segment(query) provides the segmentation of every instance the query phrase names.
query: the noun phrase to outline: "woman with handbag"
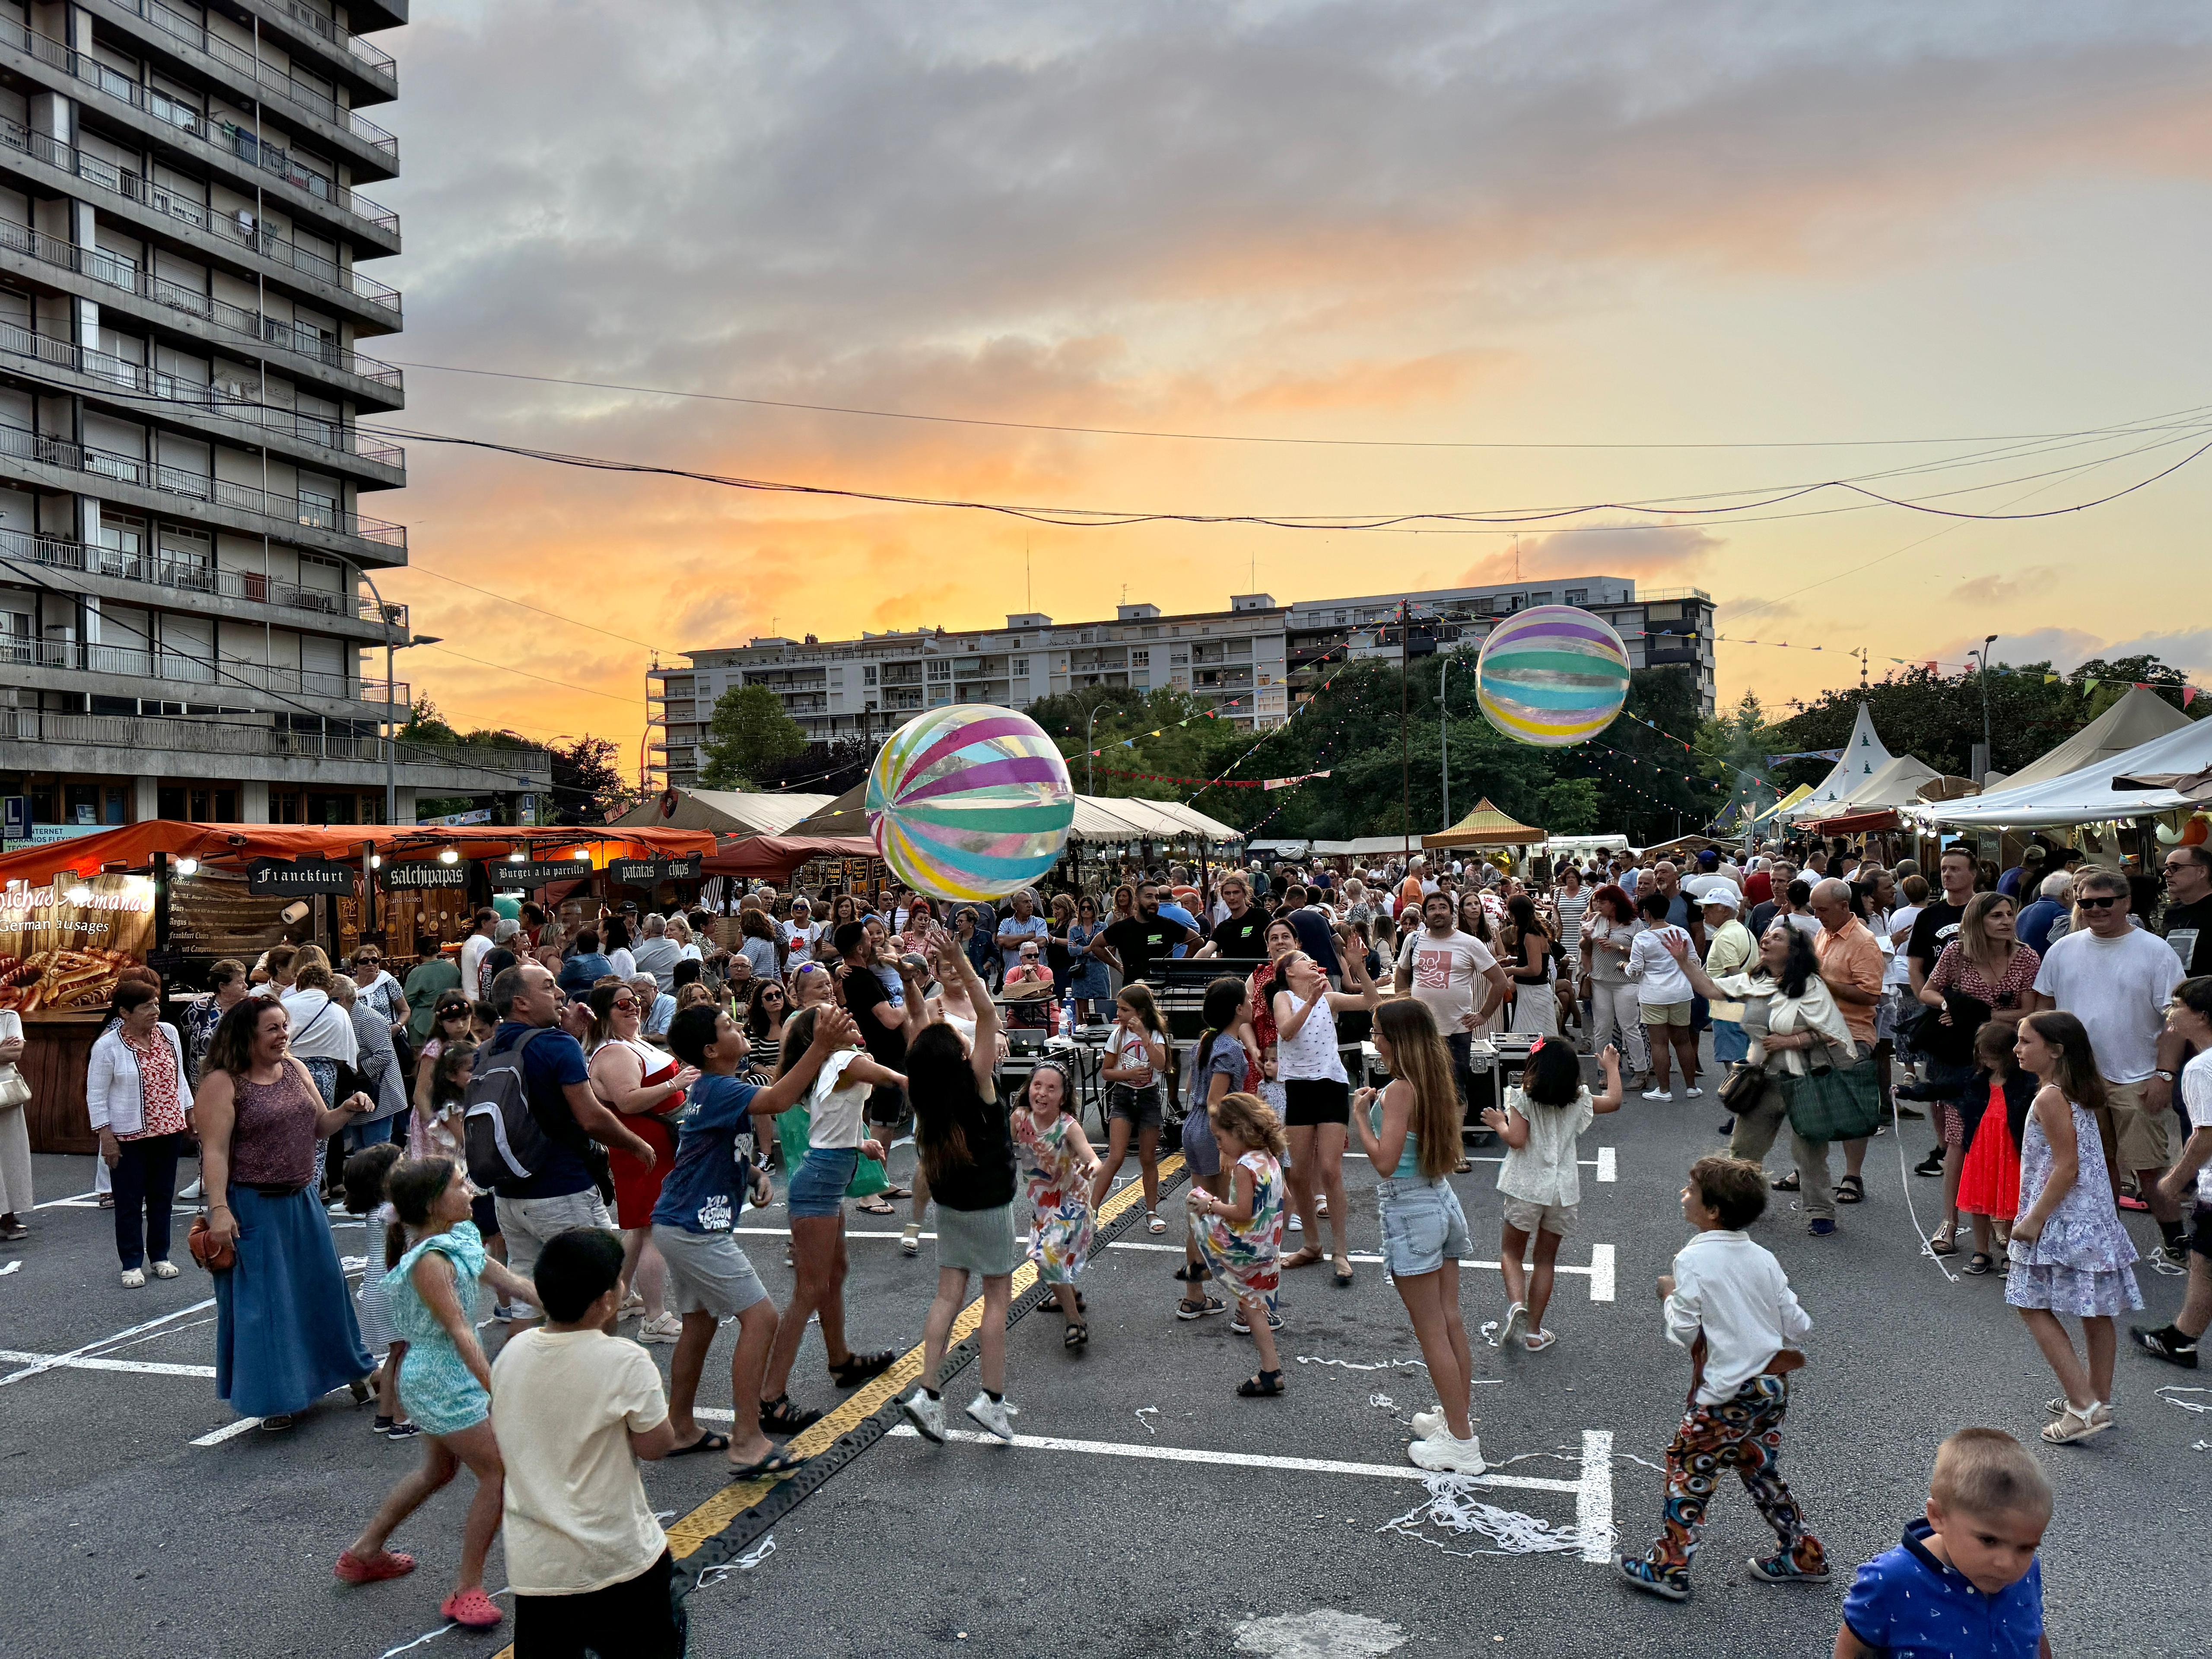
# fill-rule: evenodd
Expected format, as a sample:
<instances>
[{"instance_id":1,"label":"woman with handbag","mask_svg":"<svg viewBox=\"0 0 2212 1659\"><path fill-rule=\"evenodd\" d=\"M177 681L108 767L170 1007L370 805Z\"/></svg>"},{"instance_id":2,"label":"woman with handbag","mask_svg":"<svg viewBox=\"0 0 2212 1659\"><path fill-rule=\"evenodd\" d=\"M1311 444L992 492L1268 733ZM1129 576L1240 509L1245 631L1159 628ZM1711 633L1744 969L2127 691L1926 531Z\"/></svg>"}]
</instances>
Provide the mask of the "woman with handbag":
<instances>
[{"instance_id":1,"label":"woman with handbag","mask_svg":"<svg viewBox=\"0 0 2212 1659\"><path fill-rule=\"evenodd\" d=\"M1820 975L1810 937L1779 917L1760 939L1758 961L1751 972L1712 978L1698 962L1686 936L1665 939L1666 947L1698 994L1711 1000L1741 1003L1748 1054L1723 1085L1723 1101L1736 1114L1729 1154L1757 1164L1763 1161L1787 1119L1810 1235L1825 1237L1836 1232L1835 1204L1827 1174L1828 1144L1841 1134L1804 1133L1813 1114L1797 1109L1791 1097L1814 1085L1820 1075L1852 1067L1860 1058L1850 1030Z\"/></svg>"},{"instance_id":2,"label":"woman with handbag","mask_svg":"<svg viewBox=\"0 0 2212 1659\"><path fill-rule=\"evenodd\" d=\"M31 1090L19 1070L25 1043L20 1016L12 1009L0 1011L0 1243L19 1243L29 1236L23 1219L33 1208L31 1158L24 1108L31 1097Z\"/></svg>"},{"instance_id":3,"label":"woman with handbag","mask_svg":"<svg viewBox=\"0 0 2212 1659\"><path fill-rule=\"evenodd\" d=\"M342 1383L366 1401L372 1362L361 1340L353 1305L328 1223L313 1188L317 1148L374 1103L356 1093L335 1109L325 1106L307 1066L289 1053L289 1020L282 1003L248 998L223 1018L210 1045L195 1108L205 1185L212 1196L204 1229L195 1224L194 1254L216 1273L217 1395L270 1431L289 1428L296 1414Z\"/></svg>"},{"instance_id":4,"label":"woman with handbag","mask_svg":"<svg viewBox=\"0 0 2212 1659\"><path fill-rule=\"evenodd\" d=\"M158 988L135 981L119 984L113 998L118 1023L94 1042L86 1089L88 1121L99 1137L100 1157L112 1173L116 1200L113 1213L122 1285L133 1289L145 1285L149 1264L154 1278L175 1279L179 1270L168 1260L176 1168L192 1125L193 1096L187 1077L182 1041L174 1026L161 1020Z\"/></svg>"}]
</instances>

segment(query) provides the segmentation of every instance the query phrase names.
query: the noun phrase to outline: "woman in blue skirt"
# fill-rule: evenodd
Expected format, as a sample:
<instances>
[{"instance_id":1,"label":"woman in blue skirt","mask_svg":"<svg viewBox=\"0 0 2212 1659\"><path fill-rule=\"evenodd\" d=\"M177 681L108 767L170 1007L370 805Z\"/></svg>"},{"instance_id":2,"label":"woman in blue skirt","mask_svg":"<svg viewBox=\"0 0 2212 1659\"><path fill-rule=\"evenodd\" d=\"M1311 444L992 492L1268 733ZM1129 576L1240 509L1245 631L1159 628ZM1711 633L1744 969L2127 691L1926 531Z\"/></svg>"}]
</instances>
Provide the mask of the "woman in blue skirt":
<instances>
[{"instance_id":1,"label":"woman in blue skirt","mask_svg":"<svg viewBox=\"0 0 2212 1659\"><path fill-rule=\"evenodd\" d=\"M306 1066L288 1052L288 1016L281 1003L249 997L224 1015L210 1044L196 1108L210 1234L217 1243L235 1243L235 1264L217 1274L217 1395L270 1431L289 1428L296 1414L341 1384L365 1401L372 1363L364 1348L325 1212L314 1188L317 1146L375 1104L358 1092L333 1109L325 1107Z\"/></svg>"}]
</instances>

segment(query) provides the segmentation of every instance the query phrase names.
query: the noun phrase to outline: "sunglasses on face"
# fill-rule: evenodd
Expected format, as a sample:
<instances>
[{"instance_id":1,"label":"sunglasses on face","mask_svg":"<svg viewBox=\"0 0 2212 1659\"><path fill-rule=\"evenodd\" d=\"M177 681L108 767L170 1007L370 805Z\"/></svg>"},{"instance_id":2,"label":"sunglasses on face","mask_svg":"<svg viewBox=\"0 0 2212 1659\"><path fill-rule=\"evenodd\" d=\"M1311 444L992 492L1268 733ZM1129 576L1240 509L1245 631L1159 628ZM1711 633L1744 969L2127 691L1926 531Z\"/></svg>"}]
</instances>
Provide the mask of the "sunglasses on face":
<instances>
[{"instance_id":1,"label":"sunglasses on face","mask_svg":"<svg viewBox=\"0 0 2212 1659\"><path fill-rule=\"evenodd\" d=\"M2112 908L2122 902L2118 896L2081 896L2075 901L2085 910L2100 910Z\"/></svg>"},{"instance_id":2,"label":"sunglasses on face","mask_svg":"<svg viewBox=\"0 0 2212 1659\"><path fill-rule=\"evenodd\" d=\"M758 994L761 1000L783 1000L783 994L780 989L769 988L763 990Z\"/></svg>"},{"instance_id":3,"label":"sunglasses on face","mask_svg":"<svg viewBox=\"0 0 2212 1659\"><path fill-rule=\"evenodd\" d=\"M612 1009L624 1011L635 1011L640 1006L635 998L620 997L611 1000L611 1006Z\"/></svg>"}]
</instances>

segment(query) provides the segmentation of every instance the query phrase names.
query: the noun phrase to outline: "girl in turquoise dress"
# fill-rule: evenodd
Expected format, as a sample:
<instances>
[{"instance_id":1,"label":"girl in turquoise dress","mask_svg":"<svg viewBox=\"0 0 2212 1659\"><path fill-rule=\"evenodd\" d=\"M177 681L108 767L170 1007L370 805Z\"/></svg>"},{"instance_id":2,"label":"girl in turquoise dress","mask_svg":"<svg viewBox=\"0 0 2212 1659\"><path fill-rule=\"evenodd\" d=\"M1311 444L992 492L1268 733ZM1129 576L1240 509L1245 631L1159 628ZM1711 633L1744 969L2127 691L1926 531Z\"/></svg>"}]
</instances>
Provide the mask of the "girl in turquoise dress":
<instances>
[{"instance_id":1,"label":"girl in turquoise dress","mask_svg":"<svg viewBox=\"0 0 2212 1659\"><path fill-rule=\"evenodd\" d=\"M1239 1385L1237 1393L1245 1397L1276 1396L1285 1391L1272 1329L1271 1306L1279 1285L1279 1254L1283 1224L1284 1182L1280 1160L1287 1150L1285 1133L1274 1112L1255 1096L1234 1091L1212 1104L1208 1114L1231 1191L1227 1199L1194 1186L1186 1197L1194 1221L1194 1239L1215 1279L1234 1290L1261 1361L1259 1372ZM1211 1299L1194 1313L1185 1302L1177 1316L1187 1320L1219 1310L1218 1302Z\"/></svg>"},{"instance_id":2,"label":"girl in turquoise dress","mask_svg":"<svg viewBox=\"0 0 2212 1659\"><path fill-rule=\"evenodd\" d=\"M1035 1215L1028 1253L1041 1282L1051 1286L1065 1321L1064 1346L1072 1350L1086 1345L1089 1335L1085 1310L1074 1282L1092 1249L1096 1217L1088 1199L1098 1162L1082 1128L1066 1109L1072 1095L1066 1071L1048 1062L1036 1067L1012 1118L1010 1127Z\"/></svg>"},{"instance_id":3,"label":"girl in turquoise dress","mask_svg":"<svg viewBox=\"0 0 2212 1659\"><path fill-rule=\"evenodd\" d=\"M501 1518L503 1468L489 1419L491 1370L474 1334L478 1283L488 1279L503 1303L517 1297L536 1304L534 1286L489 1257L471 1216L473 1194L453 1161L434 1158L399 1163L387 1179L387 1196L399 1220L387 1233L385 1285L395 1339L407 1344L398 1377L400 1401L423 1432L424 1465L394 1487L368 1528L337 1560L336 1575L351 1584L396 1577L413 1571L414 1558L385 1548L392 1532L465 1464L477 1475L478 1488L465 1520L455 1588L441 1606L441 1616L471 1629L489 1629L502 1617L483 1588L484 1559Z\"/></svg>"}]
</instances>

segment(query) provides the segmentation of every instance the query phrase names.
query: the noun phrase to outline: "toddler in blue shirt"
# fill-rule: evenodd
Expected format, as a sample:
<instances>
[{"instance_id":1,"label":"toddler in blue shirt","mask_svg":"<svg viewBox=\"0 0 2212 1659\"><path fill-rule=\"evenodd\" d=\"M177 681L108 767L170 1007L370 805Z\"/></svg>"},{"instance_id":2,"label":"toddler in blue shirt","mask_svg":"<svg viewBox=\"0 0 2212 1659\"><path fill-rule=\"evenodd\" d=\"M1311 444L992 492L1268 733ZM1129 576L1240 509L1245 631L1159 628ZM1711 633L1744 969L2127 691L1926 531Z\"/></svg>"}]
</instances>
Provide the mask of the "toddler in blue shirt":
<instances>
[{"instance_id":1,"label":"toddler in blue shirt","mask_svg":"<svg viewBox=\"0 0 2212 1659\"><path fill-rule=\"evenodd\" d=\"M2038 1547L2053 1512L2052 1488L2032 1455L2011 1436L1995 1429L1970 1427L1954 1433L1938 1449L1924 1518L1907 1524L1899 1545L1861 1568L1847 1596L1834 1650L1837 1659L2048 1659L2051 1650L2044 1628Z\"/></svg>"}]
</instances>

